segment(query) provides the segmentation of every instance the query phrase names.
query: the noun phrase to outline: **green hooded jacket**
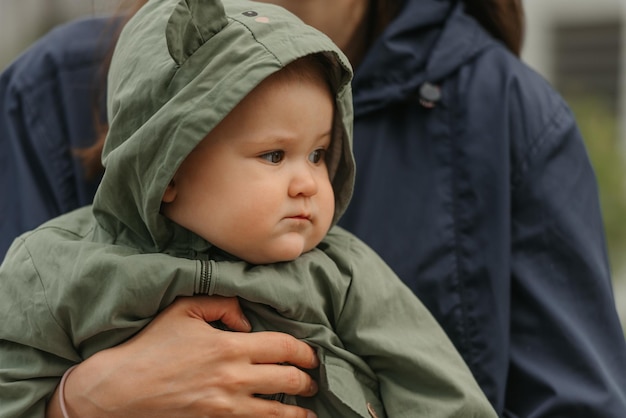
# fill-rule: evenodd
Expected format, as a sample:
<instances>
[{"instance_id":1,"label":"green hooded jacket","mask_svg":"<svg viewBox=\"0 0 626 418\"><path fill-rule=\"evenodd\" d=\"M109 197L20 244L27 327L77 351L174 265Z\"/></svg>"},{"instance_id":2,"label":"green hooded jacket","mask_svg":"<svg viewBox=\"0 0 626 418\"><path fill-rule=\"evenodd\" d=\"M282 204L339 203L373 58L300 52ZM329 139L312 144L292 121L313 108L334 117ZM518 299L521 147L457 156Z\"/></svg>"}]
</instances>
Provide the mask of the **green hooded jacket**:
<instances>
[{"instance_id":1,"label":"green hooded jacket","mask_svg":"<svg viewBox=\"0 0 626 418\"><path fill-rule=\"evenodd\" d=\"M262 3L229 0L223 5L217 0L150 0L123 29L109 72L109 132L102 157L106 171L93 205L59 217L16 239L0 268L0 417L45 417L45 405L66 369L99 351L119 344L138 332L177 297L199 294L239 296L255 331L272 330L287 332L315 346L322 364L313 374L321 389L313 399L286 396L283 400L315 410L319 417L369 417L368 404L378 417L487 417L496 416L465 364L435 320L378 256L355 237L335 226L320 245L292 262L257 266L222 256L207 241L160 215L161 198L171 178L191 150L261 81L299 57L322 52L333 62L333 87L336 98L335 129L327 160L336 201L335 222L348 205L355 171L351 150L352 113L350 87L351 69L345 57L329 39L280 8Z\"/></svg>"}]
</instances>

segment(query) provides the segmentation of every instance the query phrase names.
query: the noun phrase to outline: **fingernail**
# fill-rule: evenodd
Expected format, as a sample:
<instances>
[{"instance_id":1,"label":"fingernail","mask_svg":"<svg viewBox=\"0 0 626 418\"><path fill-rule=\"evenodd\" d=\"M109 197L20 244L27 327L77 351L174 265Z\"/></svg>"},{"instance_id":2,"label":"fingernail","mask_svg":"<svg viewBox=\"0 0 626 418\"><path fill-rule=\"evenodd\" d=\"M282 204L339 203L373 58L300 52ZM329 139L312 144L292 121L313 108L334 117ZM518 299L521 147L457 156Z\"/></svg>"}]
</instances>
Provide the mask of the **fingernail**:
<instances>
[{"instance_id":1,"label":"fingernail","mask_svg":"<svg viewBox=\"0 0 626 418\"><path fill-rule=\"evenodd\" d=\"M250 323L245 316L241 316L241 320L243 324L246 328L251 329L251 325Z\"/></svg>"},{"instance_id":2,"label":"fingernail","mask_svg":"<svg viewBox=\"0 0 626 418\"><path fill-rule=\"evenodd\" d=\"M317 393L318 390L318 386L316 382L312 380L311 382L310 389L310 393L314 394Z\"/></svg>"},{"instance_id":3,"label":"fingernail","mask_svg":"<svg viewBox=\"0 0 626 418\"><path fill-rule=\"evenodd\" d=\"M317 415L311 411L307 411L307 418L317 418Z\"/></svg>"},{"instance_id":4,"label":"fingernail","mask_svg":"<svg viewBox=\"0 0 626 418\"><path fill-rule=\"evenodd\" d=\"M319 366L319 358L314 354L313 362L313 366L314 368Z\"/></svg>"}]
</instances>

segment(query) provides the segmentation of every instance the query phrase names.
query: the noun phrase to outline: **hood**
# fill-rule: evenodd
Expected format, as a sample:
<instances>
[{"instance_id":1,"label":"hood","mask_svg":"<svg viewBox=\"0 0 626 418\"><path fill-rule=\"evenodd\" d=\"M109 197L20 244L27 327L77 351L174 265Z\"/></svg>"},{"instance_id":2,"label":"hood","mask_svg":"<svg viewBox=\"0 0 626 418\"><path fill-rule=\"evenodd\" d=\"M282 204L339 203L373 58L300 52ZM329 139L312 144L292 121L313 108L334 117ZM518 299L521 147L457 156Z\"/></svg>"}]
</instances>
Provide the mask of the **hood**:
<instances>
[{"instance_id":1,"label":"hood","mask_svg":"<svg viewBox=\"0 0 626 418\"><path fill-rule=\"evenodd\" d=\"M372 46L355 72L353 84L355 117L384 108L395 102L402 102L415 96L420 86L425 82L436 83L455 71L489 45L493 45L493 40L474 19L465 14L463 2L458 0L405 0L397 16Z\"/></svg>"},{"instance_id":2,"label":"hood","mask_svg":"<svg viewBox=\"0 0 626 418\"><path fill-rule=\"evenodd\" d=\"M97 223L110 241L138 247L142 250L175 253L204 252L211 246L200 237L175 224L160 214L161 201L164 191L181 163L200 141L253 89L263 80L296 59L315 53L324 53L334 64L332 86L336 99L335 129L328 162L336 202L335 223L344 211L351 196L354 176L352 141L351 69L346 58L328 38L283 9L269 4L237 0L228 0L223 4L218 0L151 0L127 24L121 34L113 56L108 79L108 101L109 131L103 151L104 176L95 197L93 208Z\"/></svg>"}]
</instances>

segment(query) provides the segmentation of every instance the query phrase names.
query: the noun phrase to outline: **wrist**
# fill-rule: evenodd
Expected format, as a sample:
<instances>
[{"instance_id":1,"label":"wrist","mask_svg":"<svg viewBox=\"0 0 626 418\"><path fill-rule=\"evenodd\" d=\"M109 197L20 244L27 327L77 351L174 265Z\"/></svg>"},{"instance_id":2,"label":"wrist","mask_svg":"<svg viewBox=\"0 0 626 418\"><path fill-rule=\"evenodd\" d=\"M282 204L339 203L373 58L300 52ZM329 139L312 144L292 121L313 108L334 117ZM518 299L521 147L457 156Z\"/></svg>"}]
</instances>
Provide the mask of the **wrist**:
<instances>
[{"instance_id":1,"label":"wrist","mask_svg":"<svg viewBox=\"0 0 626 418\"><path fill-rule=\"evenodd\" d=\"M119 368L120 360L117 356L117 348L111 348L94 354L67 372L62 394L67 416L61 415L45 418L69 418L92 417L108 417L119 416L116 411L119 407L119 379L111 379L110 374ZM61 405L59 394L57 396L60 411Z\"/></svg>"},{"instance_id":2,"label":"wrist","mask_svg":"<svg viewBox=\"0 0 626 418\"><path fill-rule=\"evenodd\" d=\"M76 366L73 366L65 372L51 397L46 405L45 418L64 418L68 416L68 408L67 403L65 399L65 393L68 377L70 373Z\"/></svg>"},{"instance_id":3,"label":"wrist","mask_svg":"<svg viewBox=\"0 0 626 418\"><path fill-rule=\"evenodd\" d=\"M65 399L65 389L66 383L68 378L71 373L77 366L76 365L69 368L63 375L58 387L58 403L62 418L71 418L68 412L68 408Z\"/></svg>"}]
</instances>

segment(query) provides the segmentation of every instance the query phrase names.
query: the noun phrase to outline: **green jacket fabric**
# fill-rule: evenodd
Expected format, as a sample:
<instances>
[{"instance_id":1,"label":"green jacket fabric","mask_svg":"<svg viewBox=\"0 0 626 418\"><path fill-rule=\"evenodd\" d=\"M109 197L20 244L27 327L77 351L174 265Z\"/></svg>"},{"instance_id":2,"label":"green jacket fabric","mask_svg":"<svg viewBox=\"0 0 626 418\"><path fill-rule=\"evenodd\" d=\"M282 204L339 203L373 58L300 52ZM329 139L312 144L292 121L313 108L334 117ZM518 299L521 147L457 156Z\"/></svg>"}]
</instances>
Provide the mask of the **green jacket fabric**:
<instances>
[{"instance_id":1,"label":"green jacket fabric","mask_svg":"<svg viewBox=\"0 0 626 418\"><path fill-rule=\"evenodd\" d=\"M218 0L157 0L148 2L126 26L116 48L109 74L109 132L103 154L106 171L93 205L55 219L16 239L0 268L0 417L44 417L45 405L66 369L99 351L128 340L177 297L199 294L239 296L255 331L272 330L287 332L315 346L322 364L313 374L321 388L313 399L286 397L282 400L314 409L320 417L370 417L372 409L378 417L485 417L496 416L456 350L431 315L371 249L339 227L333 227L321 245L292 262L257 266L233 259L198 236L160 215L161 196L176 170L193 148L262 80L302 56L323 52L333 63L333 87L336 97L335 129L328 162L336 203L335 221L341 216L350 198L355 171L351 150L352 111L350 89L351 70L345 57L330 40L280 8L260 3L230 0L223 6Z\"/></svg>"}]
</instances>

